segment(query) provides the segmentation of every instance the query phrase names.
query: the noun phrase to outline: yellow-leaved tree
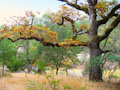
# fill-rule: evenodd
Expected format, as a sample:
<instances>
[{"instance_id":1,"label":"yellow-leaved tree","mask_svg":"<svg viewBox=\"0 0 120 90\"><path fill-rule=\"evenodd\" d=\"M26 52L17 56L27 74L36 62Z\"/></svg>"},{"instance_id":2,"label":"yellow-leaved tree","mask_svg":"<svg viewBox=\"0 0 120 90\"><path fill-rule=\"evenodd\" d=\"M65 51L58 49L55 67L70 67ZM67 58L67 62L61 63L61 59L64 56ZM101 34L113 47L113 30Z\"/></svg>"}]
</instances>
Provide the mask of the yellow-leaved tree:
<instances>
[{"instance_id":1,"label":"yellow-leaved tree","mask_svg":"<svg viewBox=\"0 0 120 90\"><path fill-rule=\"evenodd\" d=\"M90 50L90 62L89 79L93 81L101 81L102 79L102 75L101 64L99 64L100 60L101 59L96 57L99 57L104 53L108 52L108 50L104 50L101 48L100 47L100 42L107 38L109 35L119 23L120 21L120 13L119 15L120 4L116 3L116 1L114 0L83 0L58 0L60 1L64 3L66 4L60 8L62 9L60 9L57 13L51 13L51 19L52 23L56 23L59 25L71 24L73 35L70 39L66 39L62 42L59 42L57 39L57 33L50 30L45 26L46 27L42 27L34 25L33 21L35 16L32 12L27 13L26 17L19 17L15 24L11 26L3 26L3 30L1 30L1 35L0 37L1 39L6 38L14 42L20 39L34 39L42 43L43 45L48 46L55 46L59 47L64 46L85 46L89 48ZM79 20L85 20L83 19L88 19L90 24L89 28L88 26L84 24L77 29L75 25L75 22ZM110 26L107 27L102 35L99 35L99 27L100 27L110 21L108 20L111 20ZM82 42L79 40L77 40L77 36L82 35L84 34L86 34L89 36L89 40L87 41Z\"/></svg>"}]
</instances>

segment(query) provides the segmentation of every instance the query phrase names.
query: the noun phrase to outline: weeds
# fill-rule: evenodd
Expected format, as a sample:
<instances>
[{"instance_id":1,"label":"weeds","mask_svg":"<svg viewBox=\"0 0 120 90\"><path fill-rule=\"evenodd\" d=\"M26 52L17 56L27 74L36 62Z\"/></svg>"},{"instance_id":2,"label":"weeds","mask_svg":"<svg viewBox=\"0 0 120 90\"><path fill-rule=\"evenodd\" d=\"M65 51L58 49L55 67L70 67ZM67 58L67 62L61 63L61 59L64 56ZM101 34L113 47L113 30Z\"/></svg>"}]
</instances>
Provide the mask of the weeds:
<instances>
[{"instance_id":1,"label":"weeds","mask_svg":"<svg viewBox=\"0 0 120 90\"><path fill-rule=\"evenodd\" d=\"M28 87L27 85L28 89L26 90L46 90L48 89L44 89L44 84L41 84L34 81L28 80L27 79L28 83Z\"/></svg>"},{"instance_id":2,"label":"weeds","mask_svg":"<svg viewBox=\"0 0 120 90\"><path fill-rule=\"evenodd\" d=\"M27 86L27 90L84 90L86 87L83 87L79 89L80 88L75 89L68 85L65 85L61 87L59 86L60 82L60 80L59 79L55 79L55 77L50 75L45 75L45 77L49 85L49 88L46 88L46 84L43 84L39 82L35 81L27 80L28 84ZM64 89L62 89L62 88L63 88Z\"/></svg>"}]
</instances>

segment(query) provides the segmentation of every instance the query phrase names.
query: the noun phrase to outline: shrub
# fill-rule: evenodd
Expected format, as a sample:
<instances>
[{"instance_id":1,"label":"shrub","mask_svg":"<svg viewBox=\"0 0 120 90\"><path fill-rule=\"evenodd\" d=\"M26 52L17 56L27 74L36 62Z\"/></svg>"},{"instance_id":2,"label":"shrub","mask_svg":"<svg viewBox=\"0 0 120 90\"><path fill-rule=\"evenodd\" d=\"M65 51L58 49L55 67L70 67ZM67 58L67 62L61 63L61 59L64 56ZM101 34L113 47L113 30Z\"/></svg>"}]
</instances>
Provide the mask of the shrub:
<instances>
[{"instance_id":1,"label":"shrub","mask_svg":"<svg viewBox=\"0 0 120 90\"><path fill-rule=\"evenodd\" d=\"M25 64L24 60L19 59L15 58L11 60L10 60L7 65L7 67L9 70L9 71L13 72L20 71L24 70Z\"/></svg>"}]
</instances>

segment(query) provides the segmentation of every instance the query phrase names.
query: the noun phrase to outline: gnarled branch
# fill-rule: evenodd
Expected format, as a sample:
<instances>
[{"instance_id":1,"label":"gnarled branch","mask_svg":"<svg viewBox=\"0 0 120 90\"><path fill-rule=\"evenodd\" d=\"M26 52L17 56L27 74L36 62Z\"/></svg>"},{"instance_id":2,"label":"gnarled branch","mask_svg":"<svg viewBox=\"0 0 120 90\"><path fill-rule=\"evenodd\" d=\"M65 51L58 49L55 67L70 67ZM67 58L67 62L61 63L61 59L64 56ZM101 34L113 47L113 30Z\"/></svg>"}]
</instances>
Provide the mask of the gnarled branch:
<instances>
[{"instance_id":1,"label":"gnarled branch","mask_svg":"<svg viewBox=\"0 0 120 90\"><path fill-rule=\"evenodd\" d=\"M73 33L73 37L71 37L75 40L78 34L79 35L83 34L88 33L88 30L83 30L85 31L81 30L78 31L75 26L75 21L70 18L66 16L65 16L63 17L62 18L62 22L60 23L56 23L59 25L63 25L64 23L64 19L70 22L72 26Z\"/></svg>"},{"instance_id":2,"label":"gnarled branch","mask_svg":"<svg viewBox=\"0 0 120 90\"><path fill-rule=\"evenodd\" d=\"M63 25L64 23L64 19L70 22L72 26L73 34L73 38L74 40L77 36L76 32L77 34L77 30L75 26L75 21L70 18L66 16L63 16L62 18L62 22L57 24L59 25Z\"/></svg>"},{"instance_id":3,"label":"gnarled branch","mask_svg":"<svg viewBox=\"0 0 120 90\"><path fill-rule=\"evenodd\" d=\"M45 38L32 37L28 38L23 37L25 38L20 37L22 38L14 39L10 38L6 38L12 42L15 42L22 39L23 40L34 40L38 41L44 45L45 46L59 47L61 47L60 43L65 43L61 46L88 46L88 42L81 42L77 44L73 43L69 45L67 44L69 43L63 42L58 43L56 42L47 42L43 39ZM4 39L3 37L1 40Z\"/></svg>"},{"instance_id":4,"label":"gnarled branch","mask_svg":"<svg viewBox=\"0 0 120 90\"><path fill-rule=\"evenodd\" d=\"M77 9L83 11L87 14L89 14L88 9L87 7L82 7L76 3L75 4L70 2L67 0L58 0L64 2L68 5Z\"/></svg>"},{"instance_id":5,"label":"gnarled branch","mask_svg":"<svg viewBox=\"0 0 120 90\"><path fill-rule=\"evenodd\" d=\"M120 4L117 5L111 10L109 14L102 19L103 20L98 21L98 24L99 26L106 23L108 20L114 16L118 16L118 14L115 14L115 10L116 11L120 8Z\"/></svg>"},{"instance_id":6,"label":"gnarled branch","mask_svg":"<svg viewBox=\"0 0 120 90\"><path fill-rule=\"evenodd\" d=\"M118 24L119 24L120 20L120 16L119 14L107 29L106 29L104 34L101 36L99 36L99 40L101 41L108 37L109 35Z\"/></svg>"}]
</instances>

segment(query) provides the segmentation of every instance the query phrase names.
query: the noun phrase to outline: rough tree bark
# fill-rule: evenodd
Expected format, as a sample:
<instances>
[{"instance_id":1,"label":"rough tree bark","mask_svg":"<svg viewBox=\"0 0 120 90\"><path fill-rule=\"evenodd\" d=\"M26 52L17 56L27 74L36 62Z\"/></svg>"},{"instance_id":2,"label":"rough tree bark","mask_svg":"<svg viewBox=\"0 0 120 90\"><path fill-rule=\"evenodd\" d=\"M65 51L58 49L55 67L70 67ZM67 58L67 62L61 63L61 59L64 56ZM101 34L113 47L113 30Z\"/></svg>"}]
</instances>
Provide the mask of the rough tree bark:
<instances>
[{"instance_id":1,"label":"rough tree bark","mask_svg":"<svg viewBox=\"0 0 120 90\"><path fill-rule=\"evenodd\" d=\"M100 57L102 53L101 49L97 48L94 49L90 48L90 65L89 76L89 80L96 81L102 81L102 71L101 66L99 62L100 62L98 58L96 60L96 57Z\"/></svg>"},{"instance_id":2,"label":"rough tree bark","mask_svg":"<svg viewBox=\"0 0 120 90\"><path fill-rule=\"evenodd\" d=\"M102 80L102 71L100 67L100 64L98 64L99 60L98 62L99 59L98 58L97 62L95 58L99 56L101 56L102 52L103 51L99 48L99 44L100 42L97 35L98 29L98 23L96 19L96 15L97 17L96 12L95 5L98 3L93 1L95 0L88 0L89 11L90 21L89 37L90 39L89 44L88 48L89 46L90 52L90 66L89 75L89 79L93 81L96 80L94 81L98 81Z\"/></svg>"}]
</instances>

